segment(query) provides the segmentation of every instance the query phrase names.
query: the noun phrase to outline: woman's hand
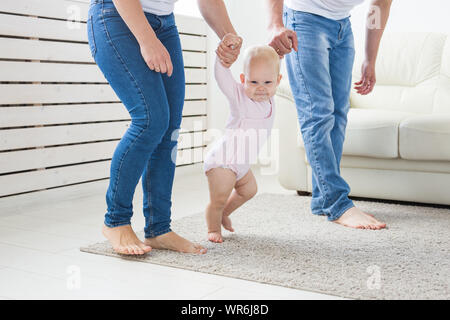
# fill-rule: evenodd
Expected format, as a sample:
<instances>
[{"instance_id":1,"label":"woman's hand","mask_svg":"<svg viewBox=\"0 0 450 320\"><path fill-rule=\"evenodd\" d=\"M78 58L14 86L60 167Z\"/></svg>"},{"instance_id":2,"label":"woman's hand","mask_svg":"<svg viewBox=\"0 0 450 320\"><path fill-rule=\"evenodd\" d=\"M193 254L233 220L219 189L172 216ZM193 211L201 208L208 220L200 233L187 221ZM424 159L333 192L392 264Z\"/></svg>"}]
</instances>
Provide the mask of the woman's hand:
<instances>
[{"instance_id":1,"label":"woman's hand","mask_svg":"<svg viewBox=\"0 0 450 320\"><path fill-rule=\"evenodd\" d=\"M223 66L229 68L237 59L239 55L243 40L242 38L232 33L227 33L223 38L216 50L216 54L217 54Z\"/></svg>"},{"instance_id":2,"label":"woman's hand","mask_svg":"<svg viewBox=\"0 0 450 320\"><path fill-rule=\"evenodd\" d=\"M358 93L362 95L366 95L372 91L376 82L375 69L375 65L367 60L363 62L361 70L361 79L359 82L355 82L355 88L357 92Z\"/></svg>"},{"instance_id":3,"label":"woman's hand","mask_svg":"<svg viewBox=\"0 0 450 320\"><path fill-rule=\"evenodd\" d=\"M283 55L290 53L292 49L298 52L298 41L296 32L287 28L282 26L273 29L273 36L271 42L268 44L273 47L278 54L281 60L285 56Z\"/></svg>"},{"instance_id":4,"label":"woman's hand","mask_svg":"<svg viewBox=\"0 0 450 320\"><path fill-rule=\"evenodd\" d=\"M141 53L144 60L150 69L156 72L165 73L170 77L173 71L173 67L169 53L165 47L158 38L154 37L151 40L143 41L140 45Z\"/></svg>"}]
</instances>

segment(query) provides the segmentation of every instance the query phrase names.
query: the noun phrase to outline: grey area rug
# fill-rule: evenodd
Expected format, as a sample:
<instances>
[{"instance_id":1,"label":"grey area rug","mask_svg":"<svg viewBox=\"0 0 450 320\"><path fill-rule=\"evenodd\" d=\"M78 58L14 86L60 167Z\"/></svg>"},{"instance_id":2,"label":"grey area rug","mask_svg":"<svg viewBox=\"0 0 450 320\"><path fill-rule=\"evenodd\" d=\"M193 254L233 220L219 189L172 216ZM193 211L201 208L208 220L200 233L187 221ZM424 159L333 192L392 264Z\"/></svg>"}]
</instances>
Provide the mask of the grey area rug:
<instances>
[{"instance_id":1,"label":"grey area rug","mask_svg":"<svg viewBox=\"0 0 450 320\"><path fill-rule=\"evenodd\" d=\"M235 233L225 232L223 244L214 244L206 241L206 226L203 212L173 221L172 229L189 239L208 247L208 253L204 255L183 254L162 250L154 250L142 257L128 257L115 254L107 242L98 243L81 248L82 251L214 274L350 298L363 299L450 299L450 209L360 201L354 201L355 205L367 212L371 213L388 224L388 229L375 231L347 228L327 221L325 217L312 215L309 209L310 197L264 193L256 196L234 212L231 216ZM143 239L142 231L138 236Z\"/></svg>"}]
</instances>

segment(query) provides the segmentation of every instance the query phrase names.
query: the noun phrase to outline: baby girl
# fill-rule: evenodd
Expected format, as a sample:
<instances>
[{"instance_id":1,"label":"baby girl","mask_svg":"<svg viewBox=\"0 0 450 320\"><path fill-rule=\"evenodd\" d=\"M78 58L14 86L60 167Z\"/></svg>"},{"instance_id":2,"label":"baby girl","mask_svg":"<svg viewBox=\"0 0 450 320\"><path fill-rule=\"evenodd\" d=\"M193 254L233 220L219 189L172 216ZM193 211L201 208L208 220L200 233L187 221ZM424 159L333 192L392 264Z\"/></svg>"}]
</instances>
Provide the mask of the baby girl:
<instances>
[{"instance_id":1,"label":"baby girl","mask_svg":"<svg viewBox=\"0 0 450 320\"><path fill-rule=\"evenodd\" d=\"M209 241L219 243L223 242L221 230L221 226L230 231L234 231L229 215L256 194L257 186L255 178L250 168L250 163L256 160L259 151L270 135L274 117L274 101L273 97L281 80L279 56L271 46L256 46L250 48L246 51L244 63L244 72L240 76L240 83L235 81L229 68L224 67L216 55L215 68L215 77L219 87L227 98L230 106L230 115L227 122L225 133L212 147L208 152L204 161L204 171L208 180L210 196L210 202L206 209L206 217ZM227 34L223 39L224 45L231 46L241 39L235 35Z\"/></svg>"}]
</instances>

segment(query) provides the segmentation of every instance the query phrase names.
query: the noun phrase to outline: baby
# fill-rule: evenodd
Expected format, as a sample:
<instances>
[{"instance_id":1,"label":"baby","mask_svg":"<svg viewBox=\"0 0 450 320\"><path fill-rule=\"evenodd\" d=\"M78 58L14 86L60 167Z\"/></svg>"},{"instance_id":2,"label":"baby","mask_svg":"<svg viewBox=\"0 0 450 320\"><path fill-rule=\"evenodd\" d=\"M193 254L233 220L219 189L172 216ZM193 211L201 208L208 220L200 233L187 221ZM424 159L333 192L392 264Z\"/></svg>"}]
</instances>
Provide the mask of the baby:
<instances>
[{"instance_id":1,"label":"baby","mask_svg":"<svg viewBox=\"0 0 450 320\"><path fill-rule=\"evenodd\" d=\"M244 72L240 76L240 83L235 81L229 68L224 67L217 56L215 63L215 78L221 90L228 99L230 106L230 114L226 126L225 134L214 144L205 157L203 168L208 180L210 196L210 202L206 209L206 217L209 241L217 243L223 242L221 226L230 231L234 231L229 215L256 194L257 186L255 178L250 168L250 164L257 159L258 152L270 136L274 117L274 101L273 97L281 80L279 56L272 47L263 45L249 48L245 53ZM227 34L223 40L225 45L231 46L241 40L235 35Z\"/></svg>"}]
</instances>

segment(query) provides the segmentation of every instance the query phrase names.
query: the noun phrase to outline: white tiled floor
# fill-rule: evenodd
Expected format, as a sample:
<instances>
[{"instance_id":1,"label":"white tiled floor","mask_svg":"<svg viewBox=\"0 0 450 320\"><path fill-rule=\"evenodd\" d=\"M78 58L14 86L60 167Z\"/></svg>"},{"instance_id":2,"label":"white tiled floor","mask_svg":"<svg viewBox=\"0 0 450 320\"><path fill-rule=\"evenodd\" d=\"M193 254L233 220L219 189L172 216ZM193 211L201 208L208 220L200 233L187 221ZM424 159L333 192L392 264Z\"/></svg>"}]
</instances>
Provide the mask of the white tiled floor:
<instances>
[{"instance_id":1,"label":"white tiled floor","mask_svg":"<svg viewBox=\"0 0 450 320\"><path fill-rule=\"evenodd\" d=\"M178 269L80 252L79 247L92 242L104 240L100 232L105 208L105 196L108 180L85 184L10 197L0 199L0 299L182 299L341 299L336 297L253 282ZM177 168L173 191L172 205L173 219L203 211L209 199L206 177L201 173L201 165L191 168ZM254 168L260 192L283 193L294 193L281 187L275 176L260 175L258 169ZM136 230L141 230L145 224L141 211L142 195L141 184L138 184L133 205L136 211L132 222ZM73 279L79 279L80 288L73 288Z\"/></svg>"}]
</instances>

